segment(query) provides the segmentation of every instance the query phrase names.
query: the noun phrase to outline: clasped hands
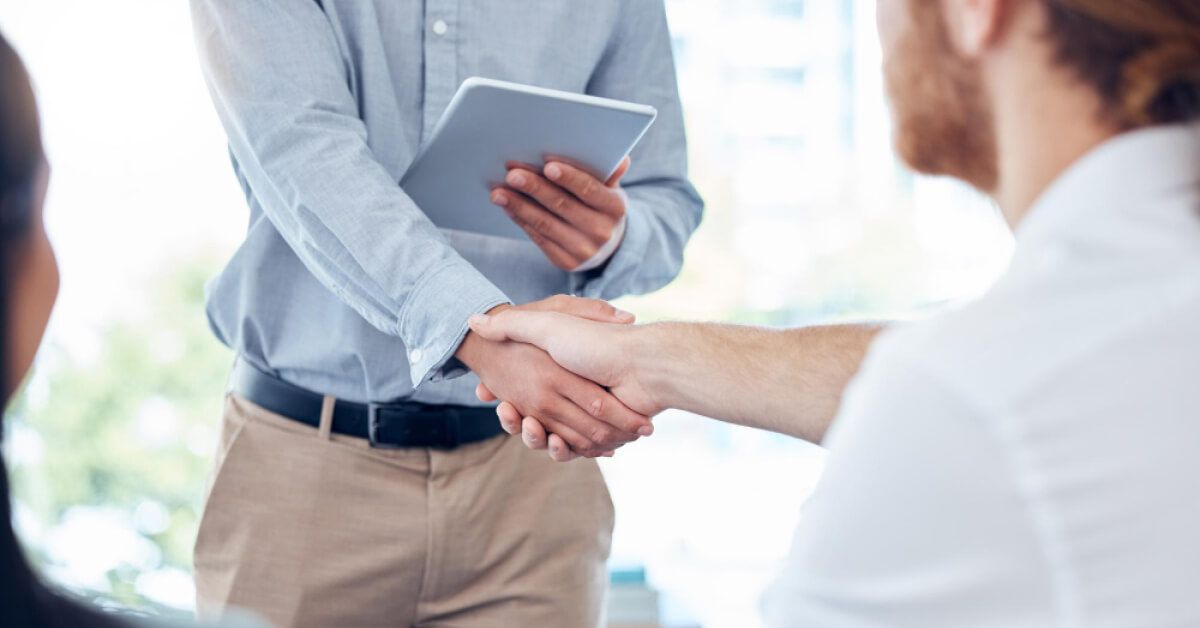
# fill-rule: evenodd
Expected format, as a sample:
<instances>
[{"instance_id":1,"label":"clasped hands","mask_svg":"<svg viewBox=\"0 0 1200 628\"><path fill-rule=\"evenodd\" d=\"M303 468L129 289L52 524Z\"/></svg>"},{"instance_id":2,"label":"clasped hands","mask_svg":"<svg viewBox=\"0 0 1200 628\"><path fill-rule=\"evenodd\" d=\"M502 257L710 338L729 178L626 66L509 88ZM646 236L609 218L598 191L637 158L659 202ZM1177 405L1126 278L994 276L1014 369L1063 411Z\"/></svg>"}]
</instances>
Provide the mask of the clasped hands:
<instances>
[{"instance_id":1,"label":"clasped hands","mask_svg":"<svg viewBox=\"0 0 1200 628\"><path fill-rule=\"evenodd\" d=\"M482 379L477 393L482 401L503 400L497 410L503 428L511 434L523 433L525 443L532 448L548 449L553 460L566 461L581 455L590 457L611 456L618 447L654 432L649 417L656 413L655 407L636 395L628 397L610 373L596 373L587 368L573 369L552 359L546 346L538 346L534 338L502 326L512 319L516 325L526 324L519 314L559 315L611 329L627 327L634 317L602 301L558 296L522 306L500 306L471 321L472 328L455 355ZM627 205L619 183L631 164L627 157L607 181L601 181L581 169L553 159L540 169L511 162L504 184L492 190L491 200L519 225L554 265L569 272L596 263L601 250L612 250L609 240L620 238Z\"/></svg>"},{"instance_id":2,"label":"clasped hands","mask_svg":"<svg viewBox=\"0 0 1200 628\"><path fill-rule=\"evenodd\" d=\"M534 449L548 449L552 459L565 462L579 456L594 457L611 456L618 447L653 433L651 417L664 409L635 378L625 363L625 343L631 341L634 317L603 301L560 295L522 306L501 306L469 320L471 330L456 355L481 378L476 393L482 401L502 400L496 411L503 429L510 434L521 434L526 445Z\"/></svg>"}]
</instances>

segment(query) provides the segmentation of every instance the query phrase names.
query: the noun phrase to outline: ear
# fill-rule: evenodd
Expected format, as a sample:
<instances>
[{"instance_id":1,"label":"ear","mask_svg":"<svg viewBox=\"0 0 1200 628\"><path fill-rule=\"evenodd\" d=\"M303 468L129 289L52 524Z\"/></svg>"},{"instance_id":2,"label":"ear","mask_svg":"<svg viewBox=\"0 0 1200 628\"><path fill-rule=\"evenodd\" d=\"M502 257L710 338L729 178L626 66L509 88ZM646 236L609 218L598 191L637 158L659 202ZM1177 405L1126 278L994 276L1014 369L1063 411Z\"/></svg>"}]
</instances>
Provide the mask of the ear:
<instances>
[{"instance_id":1,"label":"ear","mask_svg":"<svg viewBox=\"0 0 1200 628\"><path fill-rule=\"evenodd\" d=\"M941 0L946 29L951 43L959 54L968 59L978 58L995 45L1001 34L1003 18L1011 3L1017 0Z\"/></svg>"}]
</instances>

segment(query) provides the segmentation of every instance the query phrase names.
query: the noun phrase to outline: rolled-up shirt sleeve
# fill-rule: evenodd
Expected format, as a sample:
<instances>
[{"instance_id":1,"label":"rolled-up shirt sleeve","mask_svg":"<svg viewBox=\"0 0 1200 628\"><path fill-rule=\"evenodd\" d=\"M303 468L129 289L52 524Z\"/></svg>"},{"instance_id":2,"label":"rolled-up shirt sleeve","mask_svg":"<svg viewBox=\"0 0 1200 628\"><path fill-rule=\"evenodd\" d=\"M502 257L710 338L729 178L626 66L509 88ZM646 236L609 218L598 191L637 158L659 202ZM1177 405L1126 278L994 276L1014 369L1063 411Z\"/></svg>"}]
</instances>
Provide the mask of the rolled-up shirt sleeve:
<instances>
[{"instance_id":1,"label":"rolled-up shirt sleeve","mask_svg":"<svg viewBox=\"0 0 1200 628\"><path fill-rule=\"evenodd\" d=\"M200 60L216 110L228 135L231 152L265 214L308 269L324 285L377 329L401 338L408 350L407 358L414 385L455 373L444 369L466 332L468 316L507 302L507 297L449 245L443 234L426 217L372 153L332 27L317 2L289 0L192 0L193 23Z\"/></svg>"},{"instance_id":2,"label":"rolled-up shirt sleeve","mask_svg":"<svg viewBox=\"0 0 1200 628\"><path fill-rule=\"evenodd\" d=\"M661 288L675 278L682 265L685 245L702 218L703 202L688 180L687 144L676 78L670 34L662 0L625 0L620 25L589 85L588 92L596 95L652 105L658 109L658 118L631 155L632 167L622 183L628 196L626 229L622 243L604 267L572 276L574 292L586 296L609 299L629 294L641 294Z\"/></svg>"}]
</instances>

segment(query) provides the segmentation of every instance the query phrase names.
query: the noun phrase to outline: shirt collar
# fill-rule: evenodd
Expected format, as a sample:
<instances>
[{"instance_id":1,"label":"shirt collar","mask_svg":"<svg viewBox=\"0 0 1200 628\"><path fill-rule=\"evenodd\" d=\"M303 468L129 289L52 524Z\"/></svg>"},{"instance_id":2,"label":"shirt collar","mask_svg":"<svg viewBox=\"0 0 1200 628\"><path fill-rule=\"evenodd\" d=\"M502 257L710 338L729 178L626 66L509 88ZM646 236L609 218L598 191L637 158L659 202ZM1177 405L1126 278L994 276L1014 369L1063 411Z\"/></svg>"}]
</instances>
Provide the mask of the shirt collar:
<instances>
[{"instance_id":1,"label":"shirt collar","mask_svg":"<svg viewBox=\"0 0 1200 628\"><path fill-rule=\"evenodd\" d=\"M1200 125L1170 125L1123 133L1103 143L1079 159L1052 183L1036 201L1015 231L1018 243L1076 231L1081 225L1116 218L1131 212L1153 211L1153 201L1182 190L1192 191L1200 181Z\"/></svg>"}]
</instances>

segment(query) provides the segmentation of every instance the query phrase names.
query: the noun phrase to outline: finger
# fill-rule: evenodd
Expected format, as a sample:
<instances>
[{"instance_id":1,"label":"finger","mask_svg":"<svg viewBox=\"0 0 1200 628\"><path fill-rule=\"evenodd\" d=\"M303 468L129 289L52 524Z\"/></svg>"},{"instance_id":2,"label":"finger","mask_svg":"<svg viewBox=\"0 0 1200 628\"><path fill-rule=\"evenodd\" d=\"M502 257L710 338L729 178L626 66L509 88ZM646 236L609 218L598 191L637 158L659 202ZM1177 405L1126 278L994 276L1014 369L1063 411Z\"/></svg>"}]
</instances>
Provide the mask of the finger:
<instances>
[{"instance_id":1,"label":"finger","mask_svg":"<svg viewBox=\"0 0 1200 628\"><path fill-rule=\"evenodd\" d=\"M479 383L475 390L475 394L480 401L487 402L497 401L497 397L483 384Z\"/></svg>"},{"instance_id":2,"label":"finger","mask_svg":"<svg viewBox=\"0 0 1200 628\"><path fill-rule=\"evenodd\" d=\"M614 188L618 187L622 179L628 172L631 166L631 158L627 155L618 166L618 167L605 183L607 187Z\"/></svg>"},{"instance_id":3,"label":"finger","mask_svg":"<svg viewBox=\"0 0 1200 628\"><path fill-rule=\"evenodd\" d=\"M569 224L553 213L528 197L509 190L498 189L494 191L492 197L494 202L502 207L510 218L528 231L532 231L557 245L563 250L578 260L577 265L593 256L607 238L596 241L590 236Z\"/></svg>"},{"instance_id":4,"label":"finger","mask_svg":"<svg viewBox=\"0 0 1200 628\"><path fill-rule=\"evenodd\" d=\"M494 203L505 208L506 215L525 232L532 242L541 249L546 256L556 267L569 271L579 266L584 260L578 258L567 253L563 248L529 225L522 223L506 206L515 198L519 196L516 192L502 190L494 190L492 197Z\"/></svg>"},{"instance_id":5,"label":"finger","mask_svg":"<svg viewBox=\"0 0 1200 628\"><path fill-rule=\"evenodd\" d=\"M557 462L569 462L579 457L579 455L570 449L564 441L556 434L549 435L549 443L548 448L551 459Z\"/></svg>"},{"instance_id":6,"label":"finger","mask_svg":"<svg viewBox=\"0 0 1200 628\"><path fill-rule=\"evenodd\" d=\"M539 417L549 432L559 435L576 453L593 457L618 445L634 441L638 438L637 434L623 431L590 414L579 407L569 398L561 396L544 415Z\"/></svg>"},{"instance_id":7,"label":"finger","mask_svg":"<svg viewBox=\"0 0 1200 628\"><path fill-rule=\"evenodd\" d=\"M530 239L556 267L567 271L571 271L582 263L574 256L568 253L560 246L536 231L531 227L514 220L517 225L522 228Z\"/></svg>"},{"instance_id":8,"label":"finger","mask_svg":"<svg viewBox=\"0 0 1200 628\"><path fill-rule=\"evenodd\" d=\"M577 447L575 442L569 443L579 452L591 456L636 440L641 436L639 432L652 433L652 426L649 419L628 409L607 391L598 385L582 378L575 378L564 386L562 397L570 403L560 420L568 424L587 439L591 446Z\"/></svg>"},{"instance_id":9,"label":"finger","mask_svg":"<svg viewBox=\"0 0 1200 628\"><path fill-rule=\"evenodd\" d=\"M468 324L473 332L485 339L500 342L511 340L535 345L545 350L546 339L557 317L565 317L565 315L549 312L541 312L530 310L506 310L494 315L476 314L469 317ZM508 316L511 311L514 315Z\"/></svg>"},{"instance_id":10,"label":"finger","mask_svg":"<svg viewBox=\"0 0 1200 628\"><path fill-rule=\"evenodd\" d=\"M526 446L531 449L544 449L548 446L547 437L544 426L537 419L530 417L525 417L522 422L522 439Z\"/></svg>"},{"instance_id":11,"label":"finger","mask_svg":"<svg viewBox=\"0 0 1200 628\"><path fill-rule=\"evenodd\" d=\"M575 196L537 173L521 169L509 170L505 182L514 189L526 195L569 225L601 244L609 240L616 223L611 217L586 206Z\"/></svg>"},{"instance_id":12,"label":"finger","mask_svg":"<svg viewBox=\"0 0 1200 628\"><path fill-rule=\"evenodd\" d=\"M561 294L521 306L523 310L558 312L598 322L625 324L630 324L636 321L636 316L603 300Z\"/></svg>"},{"instance_id":13,"label":"finger","mask_svg":"<svg viewBox=\"0 0 1200 628\"><path fill-rule=\"evenodd\" d=\"M527 417L522 425L523 439L527 447L531 449L548 449L555 440L562 444L560 448L569 451L577 448L582 451L592 451L586 444L587 440L571 427L566 424L550 418L543 418Z\"/></svg>"},{"instance_id":14,"label":"finger","mask_svg":"<svg viewBox=\"0 0 1200 628\"><path fill-rule=\"evenodd\" d=\"M625 213L625 204L616 188L610 187L583 170L561 162L549 162L543 170L549 180L570 192L585 205L613 217L619 217Z\"/></svg>"},{"instance_id":15,"label":"finger","mask_svg":"<svg viewBox=\"0 0 1200 628\"><path fill-rule=\"evenodd\" d=\"M496 409L500 424L502 428L507 433L511 435L515 435L521 432L521 427L522 419L521 415L513 405L507 402L502 402Z\"/></svg>"},{"instance_id":16,"label":"finger","mask_svg":"<svg viewBox=\"0 0 1200 628\"><path fill-rule=\"evenodd\" d=\"M563 392L576 406L586 411L590 416L600 420L616 429L621 433L636 437L652 435L654 428L650 419L628 408L609 392L594 383L577 377ZM600 442L593 435L585 433L596 442Z\"/></svg>"}]
</instances>

